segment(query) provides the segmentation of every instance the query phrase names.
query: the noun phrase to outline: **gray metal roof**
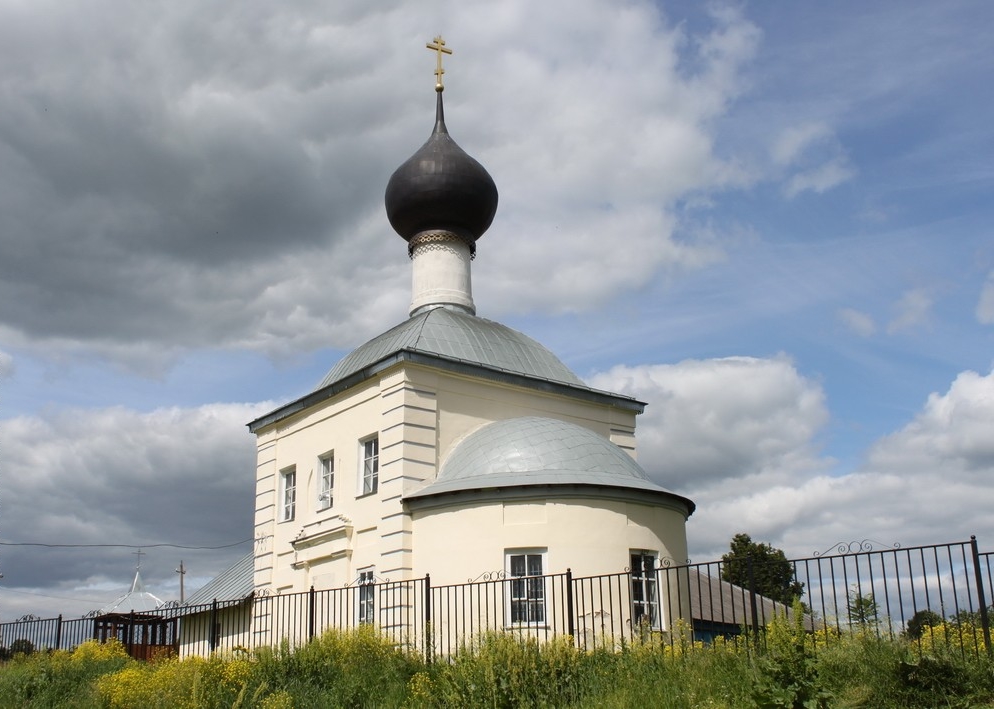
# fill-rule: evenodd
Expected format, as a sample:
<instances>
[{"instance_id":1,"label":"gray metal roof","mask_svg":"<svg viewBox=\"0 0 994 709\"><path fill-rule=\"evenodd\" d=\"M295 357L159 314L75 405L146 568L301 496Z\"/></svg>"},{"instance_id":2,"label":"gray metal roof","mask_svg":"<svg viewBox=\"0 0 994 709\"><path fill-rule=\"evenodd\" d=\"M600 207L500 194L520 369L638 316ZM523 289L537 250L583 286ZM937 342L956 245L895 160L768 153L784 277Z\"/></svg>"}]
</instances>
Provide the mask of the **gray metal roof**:
<instances>
[{"instance_id":1,"label":"gray metal roof","mask_svg":"<svg viewBox=\"0 0 994 709\"><path fill-rule=\"evenodd\" d=\"M419 313L356 349L332 368L315 390L256 419L247 425L252 432L294 415L335 396L401 362L409 362L541 390L639 413L644 410L645 403L631 397L590 388L552 353L533 339L499 323L481 318L457 309L440 306Z\"/></svg>"},{"instance_id":2,"label":"gray metal roof","mask_svg":"<svg viewBox=\"0 0 994 709\"><path fill-rule=\"evenodd\" d=\"M641 492L658 493L685 500L692 512L693 503L654 483L631 456L607 439L588 429L569 422L541 417L520 417L486 424L463 439L444 461L434 482L406 497L411 500L447 493L481 489L541 485L581 485L628 489Z\"/></svg>"},{"instance_id":3,"label":"gray metal roof","mask_svg":"<svg viewBox=\"0 0 994 709\"><path fill-rule=\"evenodd\" d=\"M499 323L445 307L439 307L418 314L361 346L343 359L326 375L318 388L333 384L401 350L423 353L471 363L503 371L587 388L585 384L549 350L531 338Z\"/></svg>"},{"instance_id":4,"label":"gray metal roof","mask_svg":"<svg viewBox=\"0 0 994 709\"><path fill-rule=\"evenodd\" d=\"M254 554L250 552L231 567L217 576L196 592L186 599L184 606L190 606L208 604L215 599L220 601L231 600L241 600L249 596L254 591Z\"/></svg>"},{"instance_id":5,"label":"gray metal roof","mask_svg":"<svg viewBox=\"0 0 994 709\"><path fill-rule=\"evenodd\" d=\"M725 625L738 626L755 623L749 590L696 568L684 568L661 571L667 579L676 574L672 581L690 590L690 607L692 620ZM778 616L786 616L793 621L795 616L791 607L757 593L757 603L758 625L764 626ZM803 615L806 630L813 631L825 626L824 622L816 620L811 614Z\"/></svg>"},{"instance_id":6,"label":"gray metal roof","mask_svg":"<svg viewBox=\"0 0 994 709\"><path fill-rule=\"evenodd\" d=\"M130 590L111 603L97 610L97 615L135 611L136 612L145 612L155 610L162 606L164 602L146 589L143 581L140 576L140 571L137 569Z\"/></svg>"}]
</instances>

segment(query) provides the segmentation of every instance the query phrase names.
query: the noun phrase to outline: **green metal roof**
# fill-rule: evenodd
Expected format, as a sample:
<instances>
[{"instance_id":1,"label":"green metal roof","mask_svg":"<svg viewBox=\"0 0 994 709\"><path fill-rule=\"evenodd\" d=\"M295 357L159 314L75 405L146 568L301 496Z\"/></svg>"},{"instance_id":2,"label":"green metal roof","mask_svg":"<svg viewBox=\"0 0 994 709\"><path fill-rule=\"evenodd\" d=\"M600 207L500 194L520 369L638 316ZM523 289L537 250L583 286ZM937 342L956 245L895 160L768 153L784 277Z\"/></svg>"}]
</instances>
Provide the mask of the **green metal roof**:
<instances>
[{"instance_id":1,"label":"green metal roof","mask_svg":"<svg viewBox=\"0 0 994 709\"><path fill-rule=\"evenodd\" d=\"M502 371L586 388L585 384L549 350L531 338L499 323L445 307L438 307L416 315L361 346L343 359L326 375L318 388L331 385L395 353L403 350L442 357L483 366Z\"/></svg>"}]
</instances>

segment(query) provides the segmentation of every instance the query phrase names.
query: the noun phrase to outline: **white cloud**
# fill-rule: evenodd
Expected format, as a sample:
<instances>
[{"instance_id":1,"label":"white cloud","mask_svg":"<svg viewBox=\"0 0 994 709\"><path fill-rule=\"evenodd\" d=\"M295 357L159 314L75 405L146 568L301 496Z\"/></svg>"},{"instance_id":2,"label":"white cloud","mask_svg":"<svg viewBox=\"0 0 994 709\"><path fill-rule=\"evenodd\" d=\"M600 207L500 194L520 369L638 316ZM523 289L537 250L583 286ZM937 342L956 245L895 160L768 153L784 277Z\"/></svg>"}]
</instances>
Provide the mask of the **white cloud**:
<instances>
[{"instance_id":1,"label":"white cloud","mask_svg":"<svg viewBox=\"0 0 994 709\"><path fill-rule=\"evenodd\" d=\"M994 436L991 429L994 424L994 373L983 376L970 370L959 374L945 394L934 393L930 395L922 411L905 427L878 442L869 453L867 465L870 469L908 475L927 475L942 471L972 478L977 482L989 482L994 469Z\"/></svg>"},{"instance_id":2,"label":"white cloud","mask_svg":"<svg viewBox=\"0 0 994 709\"><path fill-rule=\"evenodd\" d=\"M786 356L767 359L736 357L708 360L690 360L673 365L647 365L639 367L617 367L591 379L592 386L626 392L648 402L646 412L639 418L637 431L639 462L657 482L694 500L698 507L687 527L691 553L699 561L718 556L734 534L745 530L758 538L774 538L797 521L797 511L785 502L785 493L826 468L830 462L817 454L816 436L829 419L821 386L801 375Z\"/></svg>"},{"instance_id":3,"label":"white cloud","mask_svg":"<svg viewBox=\"0 0 994 709\"><path fill-rule=\"evenodd\" d=\"M872 316L861 311L849 308L845 308L840 310L836 313L845 326L855 333L863 337L870 337L876 333L876 324Z\"/></svg>"},{"instance_id":4,"label":"white cloud","mask_svg":"<svg viewBox=\"0 0 994 709\"><path fill-rule=\"evenodd\" d=\"M777 164L785 166L794 162L806 150L814 143L834 137L830 128L824 122L811 122L791 127L785 130L774 143L772 150L773 159Z\"/></svg>"},{"instance_id":5,"label":"white cloud","mask_svg":"<svg viewBox=\"0 0 994 709\"><path fill-rule=\"evenodd\" d=\"M171 408L142 413L121 407L97 410L68 409L40 416L24 416L0 421L4 459L3 534L5 541L56 544L178 544L192 546L217 546L252 537L255 459L254 441L244 425L270 405L214 404L189 409ZM44 586L62 596L89 584L128 585L135 561L128 549L42 549L35 547L3 547L4 585L28 590ZM244 546L221 551L203 551L151 548L142 565L143 577L156 595L168 595L176 583L173 569L182 557L193 574L212 575L249 550ZM62 602L48 602L57 613L66 610L84 612L91 607L69 608ZM38 613L39 599L29 596L22 601ZM5 598L4 615L12 612Z\"/></svg>"},{"instance_id":6,"label":"white cloud","mask_svg":"<svg viewBox=\"0 0 994 709\"><path fill-rule=\"evenodd\" d=\"M930 316L933 299L929 292L923 288L917 288L905 292L895 306L897 312L894 318L888 323L887 332L893 334L916 327L926 322Z\"/></svg>"},{"instance_id":7,"label":"white cloud","mask_svg":"<svg viewBox=\"0 0 994 709\"><path fill-rule=\"evenodd\" d=\"M357 1L319 7L242 2L238 7L136 6L122 14L119 2L90 4L85 22L75 9L45 2L26 5L0 31L8 64L29 67L6 85L4 113L0 114L0 230L6 242L0 269L0 338L45 355L96 352L139 370L157 371L188 348L245 348L273 355L354 345L404 317L409 296L406 249L386 223L381 197L390 173L428 137L433 121L433 59L424 47L425 18L438 18L455 52L446 71L446 119L453 137L493 173L502 197L496 223L480 243L478 305L486 313L581 310L643 287L664 269L695 269L721 253L714 245L675 239L674 203L682 198L745 183L741 169L714 149L714 124L741 91L740 72L755 54L760 32L734 9L717 10L699 34L671 26L653 3L580 0L568 12L527 2L398 5L387 12Z\"/></svg>"},{"instance_id":8,"label":"white cloud","mask_svg":"<svg viewBox=\"0 0 994 709\"><path fill-rule=\"evenodd\" d=\"M994 324L994 270L988 276L982 288L976 309L976 319L982 324Z\"/></svg>"},{"instance_id":9,"label":"white cloud","mask_svg":"<svg viewBox=\"0 0 994 709\"><path fill-rule=\"evenodd\" d=\"M994 522L987 513L994 502L994 438L990 434L990 422L994 420L994 374L961 373L945 394L932 394L921 411L904 427L874 444L864 464L852 472L833 471L835 462L818 455L817 438L829 420L821 386L799 374L787 358L759 359L737 357L635 367L617 367L590 379L593 386L634 394L650 404L638 423L639 461L658 482L696 501L697 509L687 526L691 553L697 562L720 557L734 533L745 532L784 549L790 556L801 557L828 550L837 543L870 539L881 544L918 544L963 540L973 533L994 545Z\"/></svg>"},{"instance_id":10,"label":"white cloud","mask_svg":"<svg viewBox=\"0 0 994 709\"><path fill-rule=\"evenodd\" d=\"M815 168L794 175L788 180L784 190L786 197L792 198L804 191L811 191L820 194L846 181L855 175L856 171L844 156L838 156Z\"/></svg>"},{"instance_id":11,"label":"white cloud","mask_svg":"<svg viewBox=\"0 0 994 709\"><path fill-rule=\"evenodd\" d=\"M14 358L9 354L0 349L0 381L13 375L15 369Z\"/></svg>"},{"instance_id":12,"label":"white cloud","mask_svg":"<svg viewBox=\"0 0 994 709\"><path fill-rule=\"evenodd\" d=\"M771 155L775 165L790 172L783 189L786 197L791 198L807 190L820 194L852 178L856 173L832 129L825 122L815 121L788 127L776 138L771 149Z\"/></svg>"},{"instance_id":13,"label":"white cloud","mask_svg":"<svg viewBox=\"0 0 994 709\"><path fill-rule=\"evenodd\" d=\"M689 360L672 365L619 366L589 379L594 387L625 392L649 403L638 424L639 461L660 483L679 491L699 491L720 487L737 487L741 481L759 476L768 482L789 480L795 473L821 467L812 446L815 433L826 423L828 416L821 387L799 374L789 359L782 356L770 359L736 357L708 360Z\"/></svg>"},{"instance_id":14,"label":"white cloud","mask_svg":"<svg viewBox=\"0 0 994 709\"><path fill-rule=\"evenodd\" d=\"M869 451L865 463L855 472L832 478L816 476L798 486L791 498L772 491L764 493L773 504L786 503L797 511L798 523L788 530L781 531L777 538L798 554L823 550L833 542L870 538L882 543L908 545L961 541L976 533L985 549L994 545L994 523L989 512L994 503L994 490L989 483L994 475L994 438L990 434L990 425L994 418L994 372L984 376L969 370L958 375L945 393L933 393L910 422L897 431L879 440Z\"/></svg>"}]
</instances>

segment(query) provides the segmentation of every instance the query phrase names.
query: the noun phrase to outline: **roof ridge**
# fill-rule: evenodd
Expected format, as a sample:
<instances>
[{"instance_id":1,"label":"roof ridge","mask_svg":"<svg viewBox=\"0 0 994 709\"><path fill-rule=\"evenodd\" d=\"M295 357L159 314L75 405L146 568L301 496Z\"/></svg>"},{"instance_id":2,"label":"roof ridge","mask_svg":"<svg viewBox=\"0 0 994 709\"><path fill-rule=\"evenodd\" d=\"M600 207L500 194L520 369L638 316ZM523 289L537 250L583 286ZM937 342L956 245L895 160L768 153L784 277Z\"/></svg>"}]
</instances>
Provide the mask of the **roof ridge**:
<instances>
[{"instance_id":1,"label":"roof ridge","mask_svg":"<svg viewBox=\"0 0 994 709\"><path fill-rule=\"evenodd\" d=\"M419 326L417 326L413 347L415 350L420 351L420 346L423 333L425 327L429 316L439 308L433 308L428 310L421 315L421 322Z\"/></svg>"}]
</instances>

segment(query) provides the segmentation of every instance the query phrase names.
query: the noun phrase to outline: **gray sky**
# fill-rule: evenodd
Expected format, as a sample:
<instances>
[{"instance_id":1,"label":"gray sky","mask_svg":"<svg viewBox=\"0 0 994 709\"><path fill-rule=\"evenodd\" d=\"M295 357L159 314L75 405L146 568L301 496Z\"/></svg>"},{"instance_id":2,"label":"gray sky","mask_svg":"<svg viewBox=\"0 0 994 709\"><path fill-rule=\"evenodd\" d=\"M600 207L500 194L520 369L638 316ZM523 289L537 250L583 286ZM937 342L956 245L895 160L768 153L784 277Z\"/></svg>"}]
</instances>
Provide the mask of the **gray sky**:
<instances>
[{"instance_id":1,"label":"gray sky","mask_svg":"<svg viewBox=\"0 0 994 709\"><path fill-rule=\"evenodd\" d=\"M594 386L633 394L650 404L639 422L640 462L658 481L698 502L688 530L694 561L711 560L741 530L801 557L853 538L908 544L960 540L974 533L991 549L994 302L994 132L986 87L994 66L986 35L994 10L987 2L772 3L528 2L325 3L59 2L0 0L0 542L0 617L85 613L126 590L136 561L129 548L10 546L15 543L147 545L142 571L151 592L178 596L177 564L184 559L191 591L251 548L230 545L252 537L254 455L246 421L309 390L350 349L407 317L411 280L405 245L386 222L381 200L388 176L429 136L434 116L434 59L423 44L440 32L456 52L446 62L446 120L454 139L487 167L501 191L497 220L480 242L473 277L478 312L537 337Z\"/></svg>"}]
</instances>

